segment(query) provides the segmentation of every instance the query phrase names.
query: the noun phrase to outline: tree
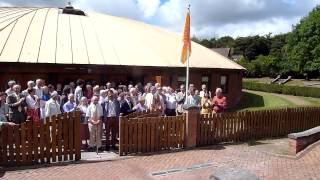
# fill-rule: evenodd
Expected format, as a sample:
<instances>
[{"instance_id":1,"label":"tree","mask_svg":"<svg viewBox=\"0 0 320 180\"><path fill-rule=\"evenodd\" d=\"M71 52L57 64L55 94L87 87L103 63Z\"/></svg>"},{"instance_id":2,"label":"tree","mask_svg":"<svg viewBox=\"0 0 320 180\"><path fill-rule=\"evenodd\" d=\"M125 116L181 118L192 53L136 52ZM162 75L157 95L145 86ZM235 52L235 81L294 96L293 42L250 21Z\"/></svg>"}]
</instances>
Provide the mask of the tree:
<instances>
[{"instance_id":1,"label":"tree","mask_svg":"<svg viewBox=\"0 0 320 180\"><path fill-rule=\"evenodd\" d=\"M200 44L208 48L213 48L213 44L210 40L206 39L204 39L200 41Z\"/></svg>"},{"instance_id":2,"label":"tree","mask_svg":"<svg viewBox=\"0 0 320 180\"><path fill-rule=\"evenodd\" d=\"M260 55L264 55L265 56L269 54L271 44L270 35L266 36L260 36L256 35L258 36L241 37L236 39L234 43L234 49L235 53L242 54L247 60L251 61L255 59L256 59L256 57Z\"/></svg>"},{"instance_id":3,"label":"tree","mask_svg":"<svg viewBox=\"0 0 320 180\"><path fill-rule=\"evenodd\" d=\"M286 61L284 64L288 68L292 68L292 71L296 73L303 74L307 79L312 77L319 76L320 72L320 6L318 6L312 10L307 17L303 18L294 28L292 33L290 33L287 39L287 44L284 49L286 54Z\"/></svg>"},{"instance_id":4,"label":"tree","mask_svg":"<svg viewBox=\"0 0 320 180\"><path fill-rule=\"evenodd\" d=\"M214 39L216 38L211 39L212 44L213 42L213 47L216 48L232 48L234 45L234 41L235 41L232 37L228 36L225 36L218 39Z\"/></svg>"}]
</instances>

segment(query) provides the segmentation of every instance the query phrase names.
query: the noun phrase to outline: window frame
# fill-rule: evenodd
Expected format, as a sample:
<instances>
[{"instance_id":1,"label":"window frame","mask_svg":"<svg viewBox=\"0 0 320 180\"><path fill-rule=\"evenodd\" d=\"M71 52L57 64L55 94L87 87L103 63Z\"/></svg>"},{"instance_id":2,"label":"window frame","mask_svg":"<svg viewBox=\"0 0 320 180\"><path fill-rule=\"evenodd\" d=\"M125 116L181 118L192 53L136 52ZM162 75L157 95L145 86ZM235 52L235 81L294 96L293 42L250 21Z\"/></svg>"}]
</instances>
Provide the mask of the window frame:
<instances>
[{"instance_id":1,"label":"window frame","mask_svg":"<svg viewBox=\"0 0 320 180\"><path fill-rule=\"evenodd\" d=\"M220 88L221 88L223 93L226 94L228 93L229 89L229 75L223 74L221 75L220 76L220 82L219 80L220 84ZM226 77L226 81L223 88L222 84L222 77Z\"/></svg>"}]
</instances>

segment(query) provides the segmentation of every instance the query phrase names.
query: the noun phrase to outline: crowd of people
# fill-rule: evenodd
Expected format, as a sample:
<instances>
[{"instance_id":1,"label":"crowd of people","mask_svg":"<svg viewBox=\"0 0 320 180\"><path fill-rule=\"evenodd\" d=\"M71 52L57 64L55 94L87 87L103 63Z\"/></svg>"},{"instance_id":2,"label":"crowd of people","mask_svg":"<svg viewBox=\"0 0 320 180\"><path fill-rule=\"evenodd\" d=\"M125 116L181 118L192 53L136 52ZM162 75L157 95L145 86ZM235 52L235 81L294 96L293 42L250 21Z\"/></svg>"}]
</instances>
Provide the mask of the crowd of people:
<instances>
[{"instance_id":1,"label":"crowd of people","mask_svg":"<svg viewBox=\"0 0 320 180\"><path fill-rule=\"evenodd\" d=\"M142 112L148 110L161 112L163 116L173 116L180 115L184 113L183 105L186 104L200 107L202 114L221 113L227 108L227 100L222 93L222 89L217 88L213 96L206 86L202 84L201 91L198 91L193 84L189 84L187 95L185 85L181 85L179 89L174 89L167 86L162 86L158 83L155 84L149 83L144 86L140 83L134 86L133 84L115 86L115 83L108 83L104 86L100 86L95 83L87 83L79 78L76 83L72 82L68 85L56 84L56 86L51 85L46 85L43 79L38 79L35 81L27 81L27 89L22 91L21 86L12 80L8 82L8 89L4 92L0 92L0 125L5 125L9 126L22 123L26 121L31 121L34 123L40 123L46 119L46 117L51 117L64 112L71 112L77 110L81 112L81 134L83 141L89 139L88 150L91 151L97 148L102 150L102 135L104 130L106 137L106 143L105 150L116 149L117 138L119 129L119 116L125 116L133 112Z\"/></svg>"}]
</instances>

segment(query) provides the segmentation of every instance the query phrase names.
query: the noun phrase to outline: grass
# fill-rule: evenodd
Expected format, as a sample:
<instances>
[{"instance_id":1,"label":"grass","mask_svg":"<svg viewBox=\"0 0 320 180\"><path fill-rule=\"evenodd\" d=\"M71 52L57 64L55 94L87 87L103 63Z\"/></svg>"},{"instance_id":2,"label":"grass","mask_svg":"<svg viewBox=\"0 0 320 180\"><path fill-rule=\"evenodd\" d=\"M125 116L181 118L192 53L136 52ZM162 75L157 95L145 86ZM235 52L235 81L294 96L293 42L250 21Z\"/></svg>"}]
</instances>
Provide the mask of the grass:
<instances>
[{"instance_id":1,"label":"grass","mask_svg":"<svg viewBox=\"0 0 320 180\"><path fill-rule=\"evenodd\" d=\"M243 92L243 96L242 99L237 107L230 110L231 111L237 111L252 110L271 109L283 107L291 107L295 105L291 102L285 99L275 96L271 94L259 92L255 93Z\"/></svg>"},{"instance_id":2,"label":"grass","mask_svg":"<svg viewBox=\"0 0 320 180\"><path fill-rule=\"evenodd\" d=\"M320 106L320 98L316 98L306 97L300 97L302 98L306 101L307 101L313 105L316 106Z\"/></svg>"}]
</instances>

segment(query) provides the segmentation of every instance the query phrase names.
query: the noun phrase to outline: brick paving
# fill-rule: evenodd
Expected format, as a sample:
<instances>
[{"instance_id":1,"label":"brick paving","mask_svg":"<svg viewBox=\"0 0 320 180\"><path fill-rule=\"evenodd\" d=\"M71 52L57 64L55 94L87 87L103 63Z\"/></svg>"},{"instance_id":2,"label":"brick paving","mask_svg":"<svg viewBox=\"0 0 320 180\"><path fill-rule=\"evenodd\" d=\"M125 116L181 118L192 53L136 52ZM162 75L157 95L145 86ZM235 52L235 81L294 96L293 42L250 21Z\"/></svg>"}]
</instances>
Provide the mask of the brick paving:
<instances>
[{"instance_id":1,"label":"brick paving","mask_svg":"<svg viewBox=\"0 0 320 180\"><path fill-rule=\"evenodd\" d=\"M113 160L104 162L94 163L84 163L45 167L30 169L24 169L12 171L7 171L0 175L3 179L26 180L30 179L35 180L68 179L84 179L88 180L93 179L106 179L110 180L123 179L127 180L154 179L164 180L169 179L180 179L187 180L195 179L199 180L208 178L214 171L217 167L231 167L245 169L257 175L262 179L300 180L302 179L313 180L320 179L320 146L316 146L303 156L298 159L285 158L268 154L258 151L254 148L244 144L234 145L218 146L173 153L144 156L138 156L130 158ZM152 173L171 171L169 170L176 170L177 172L164 175L153 176Z\"/></svg>"}]
</instances>

